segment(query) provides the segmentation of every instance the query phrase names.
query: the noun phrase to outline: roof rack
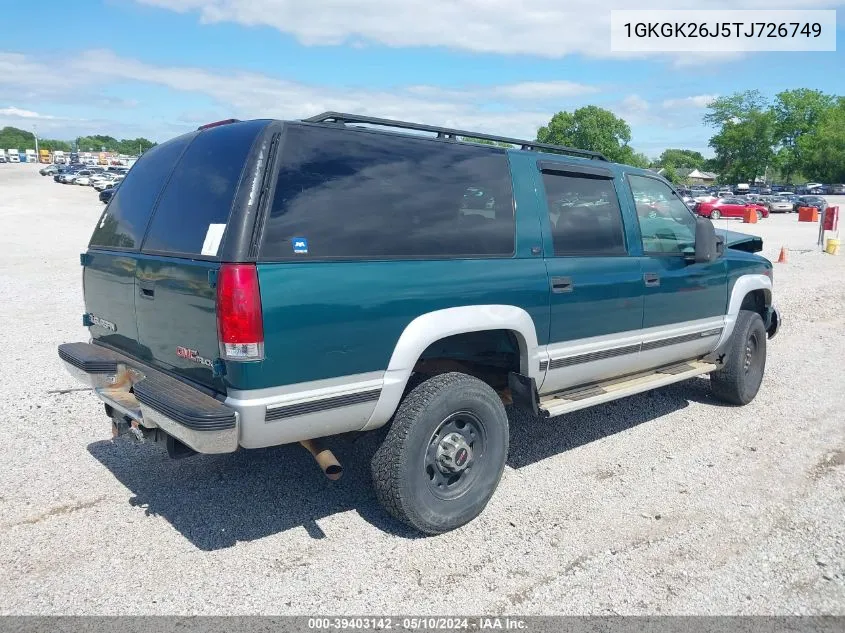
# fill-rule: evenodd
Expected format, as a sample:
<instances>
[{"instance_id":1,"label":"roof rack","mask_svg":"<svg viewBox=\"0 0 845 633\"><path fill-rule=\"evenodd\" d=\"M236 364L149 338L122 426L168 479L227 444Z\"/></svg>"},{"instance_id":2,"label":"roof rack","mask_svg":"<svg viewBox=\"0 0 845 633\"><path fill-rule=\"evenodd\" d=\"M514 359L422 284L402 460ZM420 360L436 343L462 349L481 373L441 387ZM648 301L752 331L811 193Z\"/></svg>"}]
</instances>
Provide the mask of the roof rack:
<instances>
[{"instance_id":1,"label":"roof rack","mask_svg":"<svg viewBox=\"0 0 845 633\"><path fill-rule=\"evenodd\" d=\"M437 138L457 140L461 137L475 138L515 145L524 150L534 150L565 154L592 159L606 161L608 160L602 153L564 146L468 131L389 119L378 118L331 111L301 120L310 123L326 123L331 122L343 124L350 123L357 123L435 133Z\"/></svg>"}]
</instances>

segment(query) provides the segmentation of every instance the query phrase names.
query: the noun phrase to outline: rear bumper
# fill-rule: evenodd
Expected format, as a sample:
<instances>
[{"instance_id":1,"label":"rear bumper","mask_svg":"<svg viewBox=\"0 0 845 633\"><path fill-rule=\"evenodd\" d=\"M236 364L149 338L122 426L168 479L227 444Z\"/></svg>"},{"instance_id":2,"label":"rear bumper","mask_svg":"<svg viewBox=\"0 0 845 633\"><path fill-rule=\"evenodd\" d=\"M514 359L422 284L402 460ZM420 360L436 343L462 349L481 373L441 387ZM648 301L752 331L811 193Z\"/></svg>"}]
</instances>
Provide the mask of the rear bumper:
<instances>
[{"instance_id":1,"label":"rear bumper","mask_svg":"<svg viewBox=\"0 0 845 633\"><path fill-rule=\"evenodd\" d=\"M82 382L91 386L98 397L115 411L119 412L147 428L158 428L200 453L224 453L236 451L238 444L239 413L202 391L112 350L90 343L70 343L59 346L59 356L70 373Z\"/></svg>"}]
</instances>

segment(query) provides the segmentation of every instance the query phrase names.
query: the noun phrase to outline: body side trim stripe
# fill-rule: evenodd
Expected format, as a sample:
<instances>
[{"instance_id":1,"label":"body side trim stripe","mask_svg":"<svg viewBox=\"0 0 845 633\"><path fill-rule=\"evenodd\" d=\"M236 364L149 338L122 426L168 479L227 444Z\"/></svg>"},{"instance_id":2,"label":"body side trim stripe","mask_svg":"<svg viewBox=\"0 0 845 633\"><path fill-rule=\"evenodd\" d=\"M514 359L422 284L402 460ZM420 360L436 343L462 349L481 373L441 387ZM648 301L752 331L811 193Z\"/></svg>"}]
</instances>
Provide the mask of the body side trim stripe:
<instances>
[{"instance_id":1,"label":"body side trim stripe","mask_svg":"<svg viewBox=\"0 0 845 633\"><path fill-rule=\"evenodd\" d=\"M552 359L549 365L549 369L557 369L578 364L590 362L623 355L636 353L640 351L640 343L637 344L592 352L590 353Z\"/></svg>"},{"instance_id":2,"label":"body side trim stripe","mask_svg":"<svg viewBox=\"0 0 845 633\"><path fill-rule=\"evenodd\" d=\"M716 317L716 319L704 319L697 324L692 322L693 327L698 324L699 329L692 332L648 340L640 340L631 344L599 349L585 353L566 356L551 357L547 369L553 370L571 366L640 352L721 335L724 329L724 317ZM632 337L631 333L620 333L614 341L607 339L607 343L630 341ZM688 329L689 324L677 324L662 329L672 331ZM642 334L639 338L646 339L650 338L660 330ZM540 368L541 372L545 370L542 360Z\"/></svg>"},{"instance_id":3,"label":"body side trim stripe","mask_svg":"<svg viewBox=\"0 0 845 633\"><path fill-rule=\"evenodd\" d=\"M314 413L331 409L339 408L377 400L381 393L381 387L355 393L304 402L267 409L266 421L272 421Z\"/></svg>"},{"instance_id":4,"label":"body side trim stripe","mask_svg":"<svg viewBox=\"0 0 845 633\"><path fill-rule=\"evenodd\" d=\"M645 351L671 345L699 340L705 338L717 336L721 334L722 328L712 329L707 331L694 333L647 342L642 344L641 350Z\"/></svg>"}]
</instances>

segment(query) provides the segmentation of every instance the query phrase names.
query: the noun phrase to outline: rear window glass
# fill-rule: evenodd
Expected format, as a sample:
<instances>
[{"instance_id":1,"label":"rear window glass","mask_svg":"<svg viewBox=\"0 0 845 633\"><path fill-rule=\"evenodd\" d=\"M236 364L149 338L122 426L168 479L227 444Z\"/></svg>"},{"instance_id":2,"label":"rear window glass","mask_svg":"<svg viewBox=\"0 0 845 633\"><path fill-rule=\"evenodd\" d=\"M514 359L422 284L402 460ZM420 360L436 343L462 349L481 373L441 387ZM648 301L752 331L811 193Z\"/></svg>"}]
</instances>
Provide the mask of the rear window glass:
<instances>
[{"instance_id":1,"label":"rear window glass","mask_svg":"<svg viewBox=\"0 0 845 633\"><path fill-rule=\"evenodd\" d=\"M154 204L167 178L192 136L186 135L149 149L131 169L103 213L94 231L89 246L96 247L112 247L130 249L139 249Z\"/></svg>"},{"instance_id":2,"label":"rear window glass","mask_svg":"<svg viewBox=\"0 0 845 633\"><path fill-rule=\"evenodd\" d=\"M360 131L291 125L287 130L276 191L266 228L261 254L264 259L407 258L493 257L514 254L514 208L510 174L506 155L503 149L463 145Z\"/></svg>"},{"instance_id":3,"label":"rear window glass","mask_svg":"<svg viewBox=\"0 0 845 633\"><path fill-rule=\"evenodd\" d=\"M259 131L267 125L267 121L252 121L215 127L200 133L191 144L178 164L158 204L143 247L144 252L160 252L212 256L216 256L248 154Z\"/></svg>"}]
</instances>

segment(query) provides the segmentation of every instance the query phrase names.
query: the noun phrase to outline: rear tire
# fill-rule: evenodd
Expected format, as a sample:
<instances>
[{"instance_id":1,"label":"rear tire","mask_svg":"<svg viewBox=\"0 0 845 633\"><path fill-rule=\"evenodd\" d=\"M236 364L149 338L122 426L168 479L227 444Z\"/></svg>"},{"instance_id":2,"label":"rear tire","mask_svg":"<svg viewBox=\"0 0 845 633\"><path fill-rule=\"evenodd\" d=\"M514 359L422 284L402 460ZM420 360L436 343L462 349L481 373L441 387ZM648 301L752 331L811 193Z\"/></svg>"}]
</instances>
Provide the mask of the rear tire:
<instances>
[{"instance_id":1,"label":"rear tire","mask_svg":"<svg viewBox=\"0 0 845 633\"><path fill-rule=\"evenodd\" d=\"M758 210L756 212L758 222L762 220L763 219L763 215L762 211Z\"/></svg>"},{"instance_id":2,"label":"rear tire","mask_svg":"<svg viewBox=\"0 0 845 633\"><path fill-rule=\"evenodd\" d=\"M750 403L758 393L764 374L766 359L766 333L763 321L758 313L741 309L725 354L724 365L720 370L710 373L711 391L717 398L730 404L743 405Z\"/></svg>"},{"instance_id":3,"label":"rear tire","mask_svg":"<svg viewBox=\"0 0 845 633\"><path fill-rule=\"evenodd\" d=\"M721 215L719 211L720 210L713 209L710 214L710 219L712 220L716 220L720 219Z\"/></svg>"},{"instance_id":4,"label":"rear tire","mask_svg":"<svg viewBox=\"0 0 845 633\"><path fill-rule=\"evenodd\" d=\"M425 534L440 534L464 525L480 514L492 496L502 475L508 450L509 433L507 417L501 399L491 387L476 378L460 373L452 372L435 376L415 386L401 402L387 435L372 459L371 467L375 491L380 502L391 515Z\"/></svg>"}]
</instances>

